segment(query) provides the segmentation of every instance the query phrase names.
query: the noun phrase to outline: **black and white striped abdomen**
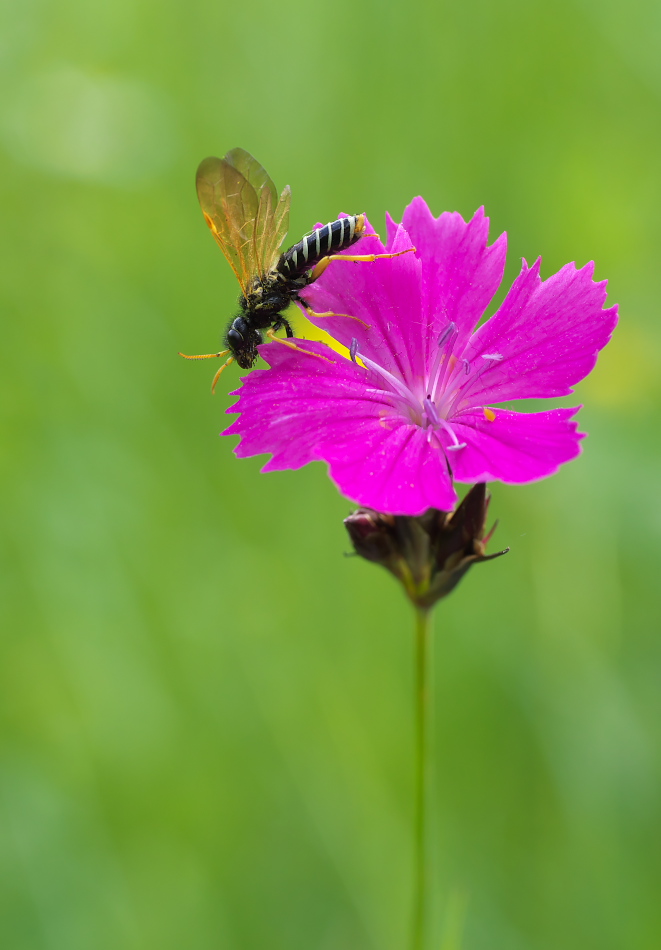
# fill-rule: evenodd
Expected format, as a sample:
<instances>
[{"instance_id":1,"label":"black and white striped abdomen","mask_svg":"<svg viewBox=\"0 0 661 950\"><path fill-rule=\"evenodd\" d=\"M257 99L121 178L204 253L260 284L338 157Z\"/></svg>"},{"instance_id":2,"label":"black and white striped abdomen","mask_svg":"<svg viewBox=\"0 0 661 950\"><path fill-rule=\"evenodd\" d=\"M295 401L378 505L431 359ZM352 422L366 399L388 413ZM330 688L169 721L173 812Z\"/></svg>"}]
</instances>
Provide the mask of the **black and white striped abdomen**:
<instances>
[{"instance_id":1,"label":"black and white striped abdomen","mask_svg":"<svg viewBox=\"0 0 661 950\"><path fill-rule=\"evenodd\" d=\"M317 229L304 236L302 240L282 254L276 268L284 276L288 278L302 275L325 256L349 247L362 237L365 227L365 215L361 214L338 219Z\"/></svg>"}]
</instances>

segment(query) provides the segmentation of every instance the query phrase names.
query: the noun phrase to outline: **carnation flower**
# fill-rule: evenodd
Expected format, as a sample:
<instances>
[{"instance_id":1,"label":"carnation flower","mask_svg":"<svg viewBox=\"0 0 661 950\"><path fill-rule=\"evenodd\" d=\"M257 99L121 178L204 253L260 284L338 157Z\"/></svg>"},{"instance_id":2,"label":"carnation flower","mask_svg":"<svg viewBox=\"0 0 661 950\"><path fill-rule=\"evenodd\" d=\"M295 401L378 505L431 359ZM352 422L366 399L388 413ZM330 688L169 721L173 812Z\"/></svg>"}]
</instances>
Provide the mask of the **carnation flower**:
<instances>
[{"instance_id":1,"label":"carnation flower","mask_svg":"<svg viewBox=\"0 0 661 950\"><path fill-rule=\"evenodd\" d=\"M506 234L488 246L488 221L481 208L467 224L459 214L447 212L435 219L422 198L417 198L406 208L401 225L388 218L386 246L376 237L366 237L346 255L399 252L414 245L416 251L368 263L333 262L302 294L315 312L335 315L311 319L350 351L345 357L319 341L294 340L297 350L276 341L259 347L270 369L253 371L244 379L237 403L227 411L240 416L224 433L241 435L237 456L272 453L263 471L298 468L314 460L324 460L341 492L360 505L391 514L418 515L430 508L452 510L457 498L452 481L471 483L498 480L513 485L546 477L580 453L581 434L572 418L581 406L520 413L498 405L509 400L565 396L593 369L599 350L608 342L617 320L617 308L604 309L607 281L594 282L592 262L579 269L572 263L542 282L539 259L530 267L525 263L501 306L484 324L477 326L502 281L506 254Z\"/></svg>"}]
</instances>

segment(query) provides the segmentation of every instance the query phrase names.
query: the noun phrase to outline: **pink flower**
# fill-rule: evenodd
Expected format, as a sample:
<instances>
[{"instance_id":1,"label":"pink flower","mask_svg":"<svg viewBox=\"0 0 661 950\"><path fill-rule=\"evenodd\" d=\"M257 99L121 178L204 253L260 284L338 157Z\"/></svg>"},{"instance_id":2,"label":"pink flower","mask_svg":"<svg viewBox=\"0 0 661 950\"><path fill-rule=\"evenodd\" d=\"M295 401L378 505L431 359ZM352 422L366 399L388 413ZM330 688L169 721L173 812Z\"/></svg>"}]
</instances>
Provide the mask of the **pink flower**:
<instances>
[{"instance_id":1,"label":"pink flower","mask_svg":"<svg viewBox=\"0 0 661 950\"><path fill-rule=\"evenodd\" d=\"M543 282L539 276L540 262L523 268L496 314L475 329L502 281L506 252L506 234L487 247L488 221L481 208L467 224L457 212L434 218L421 197L407 206L400 226L389 218L386 248L377 237L366 237L347 255L400 251L414 244L416 252L368 263L333 262L302 294L314 311L344 314L315 321L351 351L347 359L320 342L297 340L300 351L275 342L259 347L271 369L254 371L244 378L238 401L228 412L241 414L225 432L242 436L236 455L273 454L263 471L297 468L317 459L325 461L341 492L360 505L395 514L418 515L431 507L450 511L457 500L452 481L523 483L546 477L579 454L582 436L572 418L580 407L521 413L497 406L507 400L566 396L594 367L599 350L608 342L617 321L617 308L604 309L606 281L594 282L591 262L579 270L571 263Z\"/></svg>"}]
</instances>

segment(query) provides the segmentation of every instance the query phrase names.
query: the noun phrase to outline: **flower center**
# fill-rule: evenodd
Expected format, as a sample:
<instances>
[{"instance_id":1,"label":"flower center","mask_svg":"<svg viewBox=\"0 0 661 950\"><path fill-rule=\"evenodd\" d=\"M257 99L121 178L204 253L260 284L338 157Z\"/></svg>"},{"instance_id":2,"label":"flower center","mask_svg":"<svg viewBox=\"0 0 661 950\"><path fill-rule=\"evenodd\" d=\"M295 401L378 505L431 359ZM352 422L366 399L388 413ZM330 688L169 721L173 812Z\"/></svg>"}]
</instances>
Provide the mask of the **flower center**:
<instances>
[{"instance_id":1,"label":"flower center","mask_svg":"<svg viewBox=\"0 0 661 950\"><path fill-rule=\"evenodd\" d=\"M436 350L428 373L422 381L418 394L402 379L358 351L358 341L354 338L350 349L352 361L358 357L366 367L378 375L384 384L384 388L369 390L370 394L383 398L395 409L404 415L414 424L427 431L430 438L441 430L445 430L453 440L448 450L457 450L466 446L457 439L450 421L462 405L466 408L466 402L481 377L494 363L503 359L500 353L484 354L472 363L456 356L453 351L459 335L457 325L452 321L438 337Z\"/></svg>"}]
</instances>

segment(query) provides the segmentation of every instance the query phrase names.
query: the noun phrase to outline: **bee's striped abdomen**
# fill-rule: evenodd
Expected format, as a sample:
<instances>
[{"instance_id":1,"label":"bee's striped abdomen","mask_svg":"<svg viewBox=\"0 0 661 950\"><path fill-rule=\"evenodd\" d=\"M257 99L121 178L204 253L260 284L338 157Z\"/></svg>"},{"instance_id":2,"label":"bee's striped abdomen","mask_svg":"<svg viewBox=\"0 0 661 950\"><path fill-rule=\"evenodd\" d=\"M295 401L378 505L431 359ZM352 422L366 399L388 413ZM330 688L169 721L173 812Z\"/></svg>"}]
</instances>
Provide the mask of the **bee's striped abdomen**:
<instances>
[{"instance_id":1,"label":"bee's striped abdomen","mask_svg":"<svg viewBox=\"0 0 661 950\"><path fill-rule=\"evenodd\" d=\"M351 246L362 237L365 227L365 215L361 214L338 219L314 230L295 245L283 253L277 265L277 270L287 278L295 277L303 274L326 256Z\"/></svg>"}]
</instances>

